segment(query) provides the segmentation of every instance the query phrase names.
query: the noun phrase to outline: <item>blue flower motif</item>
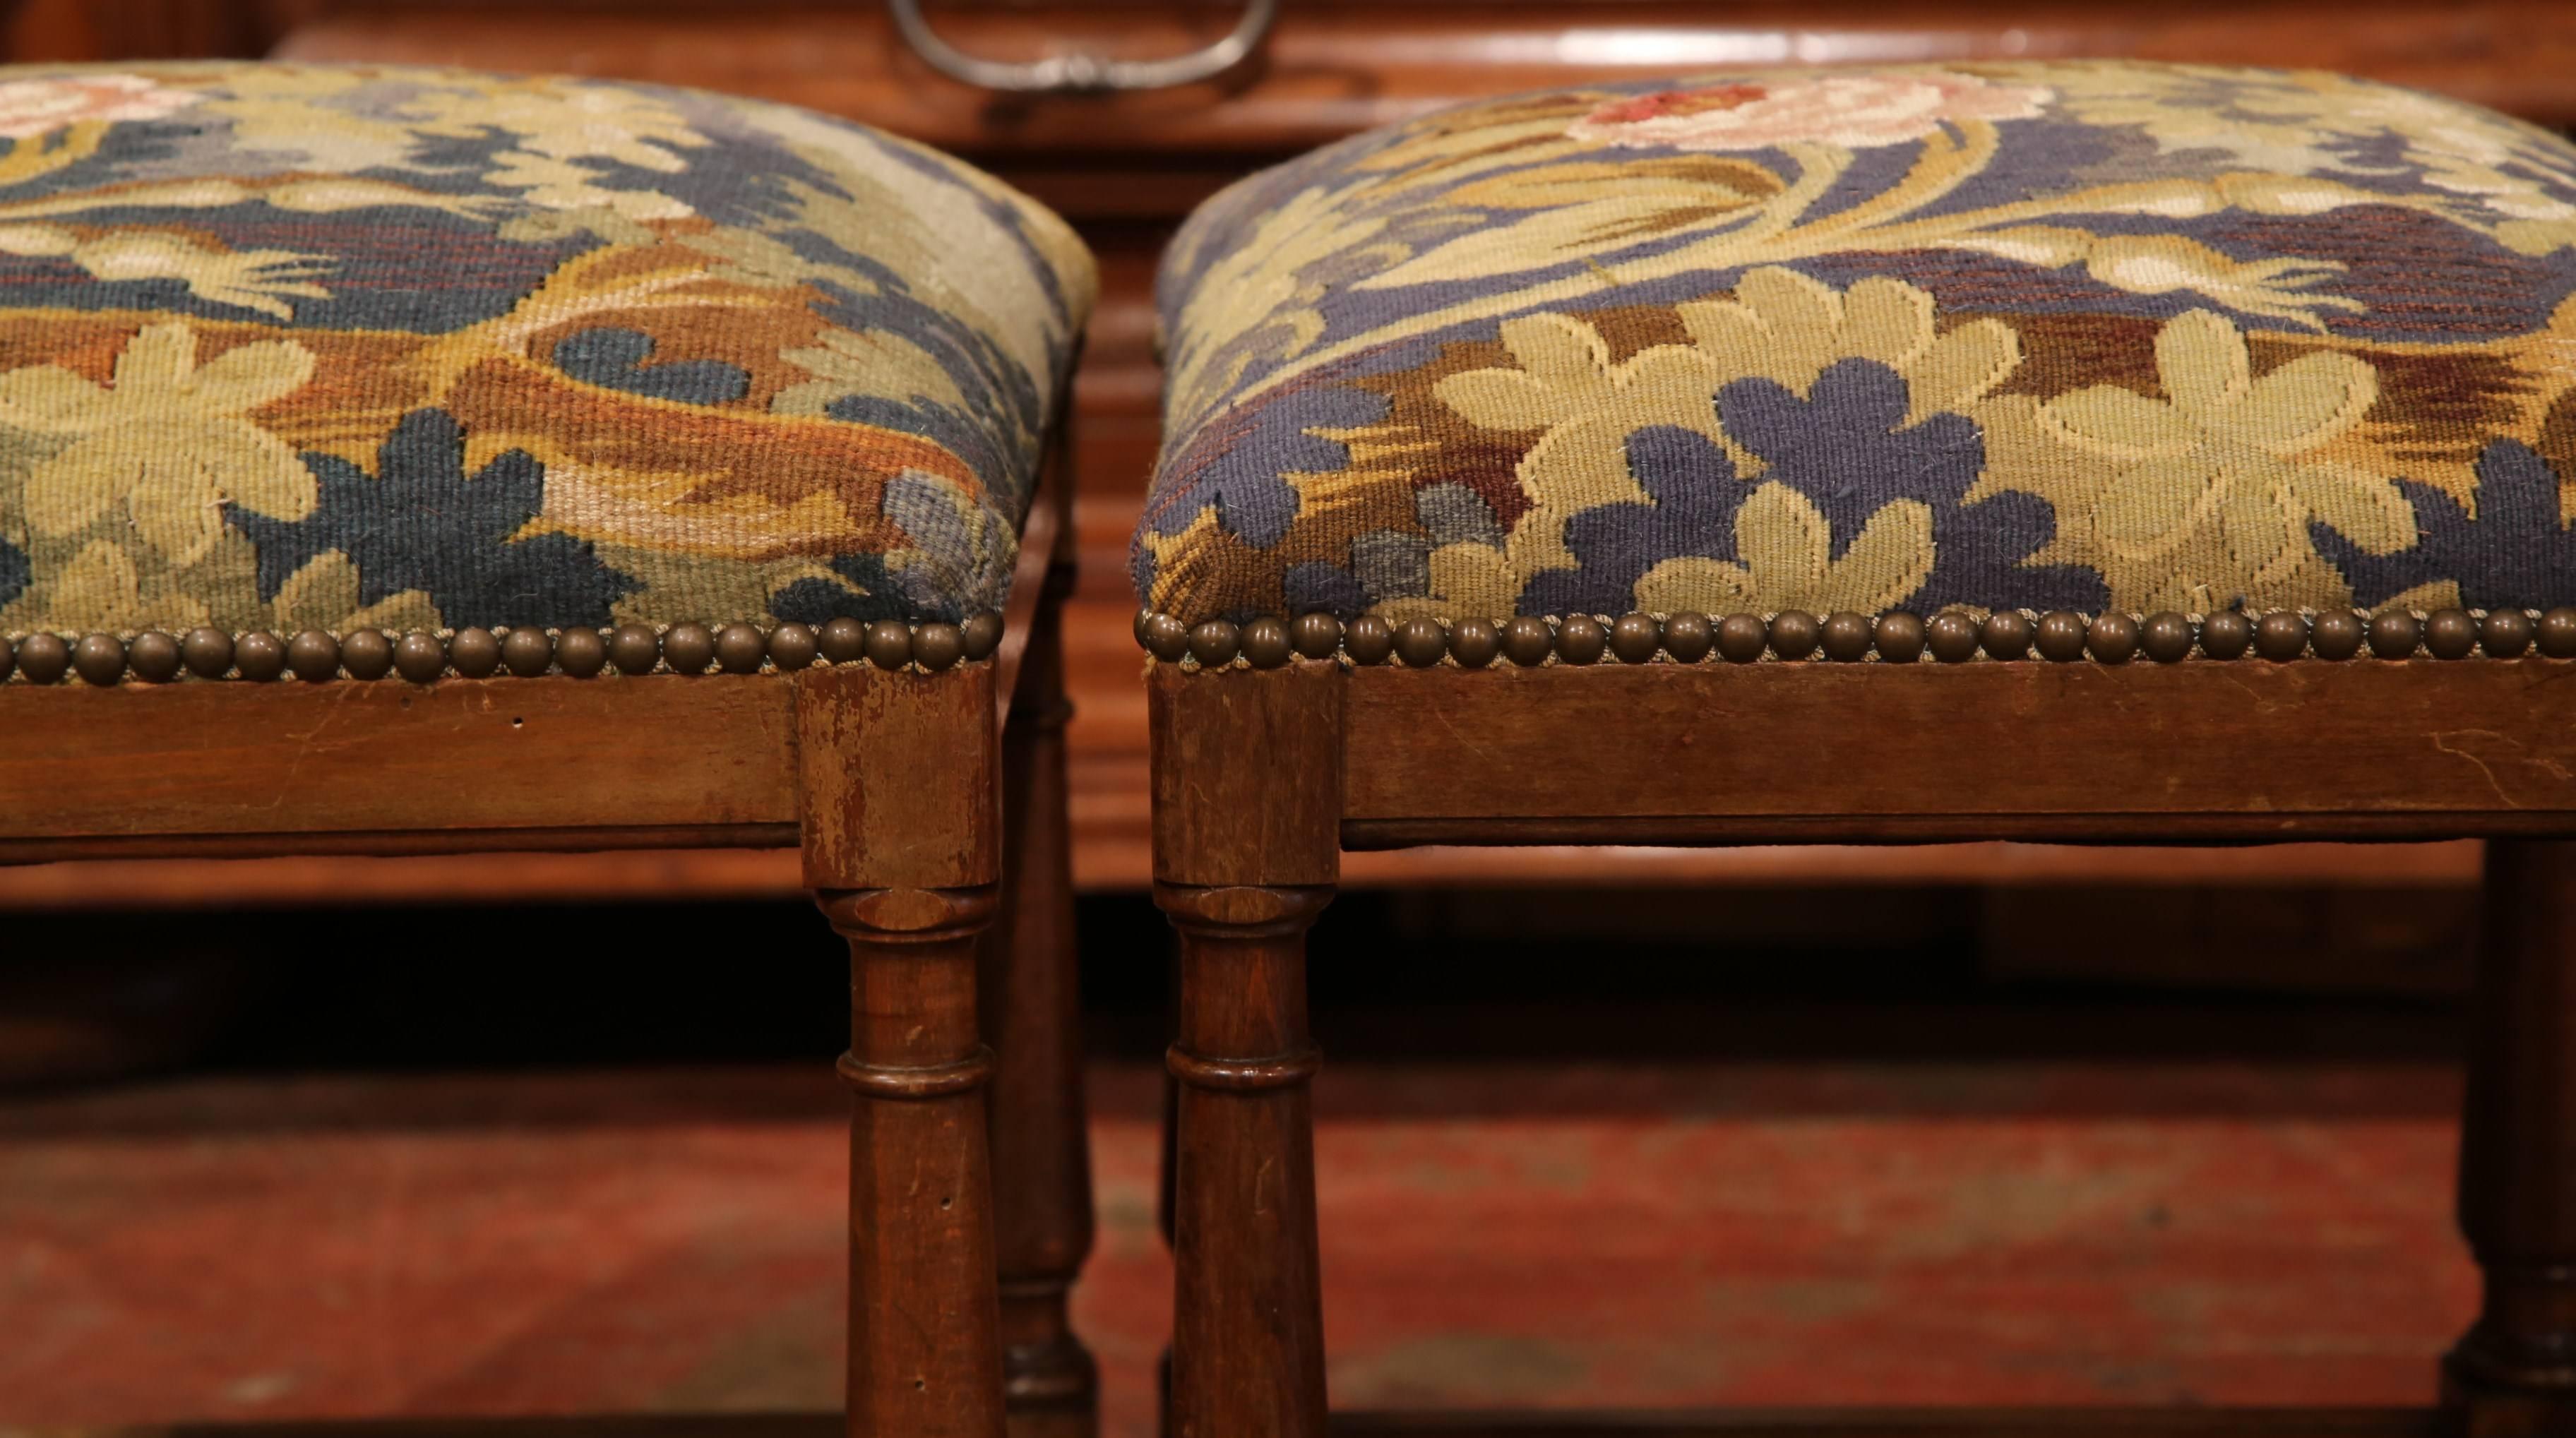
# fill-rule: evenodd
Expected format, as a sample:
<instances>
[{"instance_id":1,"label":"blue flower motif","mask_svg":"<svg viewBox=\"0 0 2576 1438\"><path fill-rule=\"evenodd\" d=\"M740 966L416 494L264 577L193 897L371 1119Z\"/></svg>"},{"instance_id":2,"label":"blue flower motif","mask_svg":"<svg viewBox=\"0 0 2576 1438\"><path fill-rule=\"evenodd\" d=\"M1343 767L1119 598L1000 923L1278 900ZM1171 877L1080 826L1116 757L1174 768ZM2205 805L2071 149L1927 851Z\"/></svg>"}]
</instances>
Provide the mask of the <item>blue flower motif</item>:
<instances>
[{"instance_id":1,"label":"blue flower motif","mask_svg":"<svg viewBox=\"0 0 2576 1438\"><path fill-rule=\"evenodd\" d=\"M622 328L591 328L566 337L555 345L552 356L555 365L576 380L647 397L709 406L743 399L750 391L751 375L739 367L719 359L676 360L647 364L657 345L653 335Z\"/></svg>"},{"instance_id":2,"label":"blue flower motif","mask_svg":"<svg viewBox=\"0 0 2576 1438\"><path fill-rule=\"evenodd\" d=\"M1348 463L1347 445L1310 431L1357 427L1382 420L1390 408L1384 396L1368 391L1325 385L1276 395L1242 415L1213 420L1196 435L1187 451L1163 463L1130 551L1130 575L1138 596L1152 596L1158 564L1145 535L1172 536L1189 528L1204 511L1214 507L1220 527L1258 548L1270 548L1284 539L1302 502L1286 474L1334 471ZM1358 579L1325 564L1309 562L1291 566L1282 581L1293 613L1319 609L1349 616L1366 607Z\"/></svg>"},{"instance_id":3,"label":"blue flower motif","mask_svg":"<svg viewBox=\"0 0 2576 1438\"><path fill-rule=\"evenodd\" d=\"M1332 471L1348 464L1348 446L1312 431L1360 427L1384 419L1389 402L1376 392L1327 383L1279 395L1241 415L1210 423L1184 452L1170 461L1150 503L1146 522L1153 533L1169 536L1188 528L1203 509L1216 508L1220 526L1258 548L1270 548L1283 540L1301 504L1297 491L1284 475Z\"/></svg>"},{"instance_id":4,"label":"blue flower motif","mask_svg":"<svg viewBox=\"0 0 2576 1438\"><path fill-rule=\"evenodd\" d=\"M771 615L780 621L820 626L843 616L863 621L910 618L906 592L888 570L883 554L859 553L834 557L827 567L847 581L844 585L813 577L799 579L773 593L768 602Z\"/></svg>"},{"instance_id":5,"label":"blue flower motif","mask_svg":"<svg viewBox=\"0 0 2576 1438\"><path fill-rule=\"evenodd\" d=\"M464 436L458 423L441 409L424 408L407 415L379 448L377 477L333 455L307 451L301 458L318 480L318 503L305 519L283 522L231 504L225 516L256 545L258 592L272 600L286 579L322 552L343 551L360 571L360 603L369 605L406 590L425 590L452 626L598 626L610 623L612 602L637 587L631 579L599 561L590 543L559 532L513 538L543 510L544 469L526 451L509 450L472 477L463 470Z\"/></svg>"},{"instance_id":6,"label":"blue flower motif","mask_svg":"<svg viewBox=\"0 0 2576 1438\"><path fill-rule=\"evenodd\" d=\"M6 538L0 538L0 607L10 603L25 589L32 576L32 561L25 551L12 544Z\"/></svg>"},{"instance_id":7,"label":"blue flower motif","mask_svg":"<svg viewBox=\"0 0 2576 1438\"><path fill-rule=\"evenodd\" d=\"M1984 469L1984 438L1972 419L1943 412L1906 427L1910 396L1906 379L1881 362L1852 359L1826 368L1803 400L1773 380L1749 379L1729 383L1716 396L1720 423L1739 443L1766 462L1765 482L1783 482L1807 497L1829 522L1832 554L1839 559L1879 509L1900 499L1921 502L1931 511L1934 564L1924 584L1907 602L1926 613L1954 604L1999 608L2095 610L2107 601L2107 587L2095 572L2074 566L2028 567L2022 562L2055 535L2055 511L2045 500L2015 490L1967 505L1962 498Z\"/></svg>"},{"instance_id":8,"label":"blue flower motif","mask_svg":"<svg viewBox=\"0 0 2576 1438\"><path fill-rule=\"evenodd\" d=\"M846 586L811 577L795 581L769 596L770 613L779 620L819 625L836 618L959 621L976 612L1003 607L1017 553L1017 534L1007 518L948 481L908 472L889 481L880 497L879 512L899 526L912 544L887 552L837 556L827 566L847 581Z\"/></svg>"},{"instance_id":9,"label":"blue flower motif","mask_svg":"<svg viewBox=\"0 0 2576 1438\"><path fill-rule=\"evenodd\" d=\"M1654 565L1679 556L1735 560L1735 515L1755 487L1741 481L1727 452L1698 432L1671 426L1650 426L1628 434L1624 446L1631 474L1653 499L1653 503L1617 502L1581 511L1567 521L1564 538L1579 567L1546 571L1532 578L1517 599L1517 610L1526 615L1623 614L1635 607L1634 586Z\"/></svg>"},{"instance_id":10,"label":"blue flower motif","mask_svg":"<svg viewBox=\"0 0 2576 1438\"><path fill-rule=\"evenodd\" d=\"M2425 583L2454 580L2461 604L2470 608L2539 607L2576 599L2576 534L2560 518L2560 479L2545 458L2518 440L2491 441L2475 461L2477 513L2474 518L2449 493L2434 486L2401 478L2395 482L2414 507L2419 535L2416 545L2384 556L2371 555L2323 521L2310 521L2310 535L2318 553L2350 582L2356 602L2368 609Z\"/></svg>"},{"instance_id":11,"label":"blue flower motif","mask_svg":"<svg viewBox=\"0 0 2576 1438\"><path fill-rule=\"evenodd\" d=\"M1289 614L1323 612L1346 618L1355 617L1367 611L1371 600L1359 577L1352 570L1322 561L1304 561L1289 566L1283 575L1283 594ZM1140 588L1140 593L1150 593L1150 588Z\"/></svg>"},{"instance_id":12,"label":"blue flower motif","mask_svg":"<svg viewBox=\"0 0 2576 1438\"><path fill-rule=\"evenodd\" d=\"M880 503L881 512L901 527L915 547L889 554L887 566L907 597L913 617L959 621L976 612L1003 607L1017 554L1017 535L1009 518L981 504L953 483L907 472L886 484Z\"/></svg>"}]
</instances>

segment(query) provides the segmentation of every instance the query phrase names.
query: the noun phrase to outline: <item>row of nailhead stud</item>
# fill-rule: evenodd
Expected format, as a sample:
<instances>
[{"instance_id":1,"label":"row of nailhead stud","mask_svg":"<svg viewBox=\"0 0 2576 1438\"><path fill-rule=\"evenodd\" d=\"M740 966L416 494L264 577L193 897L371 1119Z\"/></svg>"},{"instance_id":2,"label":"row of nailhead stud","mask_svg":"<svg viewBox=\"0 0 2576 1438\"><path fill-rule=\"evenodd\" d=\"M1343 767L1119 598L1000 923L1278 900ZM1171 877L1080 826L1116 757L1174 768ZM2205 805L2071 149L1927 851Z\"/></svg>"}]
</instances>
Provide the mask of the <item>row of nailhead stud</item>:
<instances>
[{"instance_id":1,"label":"row of nailhead stud","mask_svg":"<svg viewBox=\"0 0 2576 1438\"><path fill-rule=\"evenodd\" d=\"M621 674L785 671L865 660L889 671L915 665L934 672L991 655L1002 635L1001 615L985 611L960 624L836 619L818 627L789 622L764 631L750 624L649 626L631 623L608 631L466 628L445 636L419 631L399 636L363 629L340 635L310 629L283 640L262 630L235 636L209 627L179 636L151 630L128 637L96 632L72 641L48 632L0 639L0 677L50 685L72 673L91 685L109 686L130 678L158 684L186 677L272 681L290 674L303 681L376 680L391 674L425 684L450 674L476 679L504 673L528 678L553 672L587 679L612 669Z\"/></svg>"},{"instance_id":2,"label":"row of nailhead stud","mask_svg":"<svg viewBox=\"0 0 2576 1438\"><path fill-rule=\"evenodd\" d=\"M1771 617L1631 614L1609 621L1578 615L1554 621L1525 616L1503 621L1410 619L1397 624L1369 615L1345 623L1327 614L1185 625L1170 616L1140 613L1134 626L1139 644L1159 659L1222 668L1241 658L1256 669L1277 668L1295 656L1377 666L1393 659L1412 667L1485 667L1502 658L1525 668L1555 662L1588 666L1610 655L1625 663L1699 662L1713 653L1738 664L1775 659L1897 662L2029 659L2124 663L2140 655L2167 664L2191 657L2344 660L2365 651L2390 660L2427 652L2436 658L2517 657L2533 650L2552 658L2576 657L2576 605L2546 611L2445 609L2431 614L2276 611L2254 616L2228 610L2198 619L2171 611L2152 615L1996 612L1982 619L1952 610L1933 615L1782 612Z\"/></svg>"}]
</instances>

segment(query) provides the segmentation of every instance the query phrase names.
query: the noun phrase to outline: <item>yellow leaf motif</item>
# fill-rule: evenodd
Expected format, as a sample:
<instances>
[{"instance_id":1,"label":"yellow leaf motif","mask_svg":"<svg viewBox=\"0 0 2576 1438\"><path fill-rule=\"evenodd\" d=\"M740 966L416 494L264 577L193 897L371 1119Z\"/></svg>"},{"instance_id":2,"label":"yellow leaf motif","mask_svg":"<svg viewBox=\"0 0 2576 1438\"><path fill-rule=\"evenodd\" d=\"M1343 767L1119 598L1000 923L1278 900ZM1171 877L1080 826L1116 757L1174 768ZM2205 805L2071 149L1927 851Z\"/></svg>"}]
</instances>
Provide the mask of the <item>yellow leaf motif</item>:
<instances>
[{"instance_id":1,"label":"yellow leaf motif","mask_svg":"<svg viewBox=\"0 0 2576 1438\"><path fill-rule=\"evenodd\" d=\"M2152 399L2118 386L2099 385L2060 397L2039 408L2040 424L2060 445L2115 464L2084 512L2117 606L2208 611L2241 599L2268 607L2341 606L2351 601L2345 585L2315 553L2306 528L2311 520L2327 522L2369 553L2386 554L2416 541L2414 510L2391 480L2315 453L2358 425L2378 396L2377 373L2359 357L2330 351L2309 354L2254 377L2245 338L2227 319L2199 309L2165 323L2154 342L2159 381L2169 400Z\"/></svg>"},{"instance_id":2,"label":"yellow leaf motif","mask_svg":"<svg viewBox=\"0 0 2576 1438\"><path fill-rule=\"evenodd\" d=\"M222 505L232 501L277 519L298 520L310 513L318 497L313 477L293 450L244 414L302 389L313 373L314 355L293 340L265 341L239 346L200 366L195 361L196 337L184 323L164 322L140 330L117 360L112 385L101 387L60 366L34 366L0 374L0 424L73 441L32 470L24 484L25 519L37 532L58 537L77 534L122 504L135 530L173 564L189 564L205 554L223 530Z\"/></svg>"},{"instance_id":3,"label":"yellow leaf motif","mask_svg":"<svg viewBox=\"0 0 2576 1438\"><path fill-rule=\"evenodd\" d=\"M1819 614L1845 610L1867 614L1894 607L1922 586L1933 565L1932 512L1916 500L1898 500L1879 508L1839 559L1832 554L1829 522L1810 500L1786 484L1762 484L1741 506L1735 520L1736 547L1742 563L1692 556L1663 560L1640 578L1634 589L1639 606L1653 612L1772 613L1793 608Z\"/></svg>"}]
</instances>

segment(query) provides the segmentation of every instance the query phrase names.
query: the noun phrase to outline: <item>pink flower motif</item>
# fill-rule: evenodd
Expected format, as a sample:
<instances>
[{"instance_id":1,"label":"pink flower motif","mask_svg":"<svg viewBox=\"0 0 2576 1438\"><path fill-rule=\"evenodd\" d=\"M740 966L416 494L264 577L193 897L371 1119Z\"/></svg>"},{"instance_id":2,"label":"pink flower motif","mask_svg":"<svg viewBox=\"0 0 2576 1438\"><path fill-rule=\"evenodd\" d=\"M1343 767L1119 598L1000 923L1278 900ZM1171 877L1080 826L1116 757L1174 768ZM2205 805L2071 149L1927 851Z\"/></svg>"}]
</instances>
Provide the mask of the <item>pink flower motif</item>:
<instances>
[{"instance_id":1,"label":"pink flower motif","mask_svg":"<svg viewBox=\"0 0 2576 1438\"><path fill-rule=\"evenodd\" d=\"M1925 137L1946 121L2023 119L2037 116L2055 93L2044 87L1997 84L1974 76L1929 71L1887 74L1835 74L1783 82L1730 84L1637 96L1605 103L1576 122L1567 133L1574 139L1631 147L1666 146L1691 150L1745 150L1793 142L1830 143L1856 148L1892 145Z\"/></svg>"},{"instance_id":2,"label":"pink flower motif","mask_svg":"<svg viewBox=\"0 0 2576 1438\"><path fill-rule=\"evenodd\" d=\"M26 139L44 135L76 123L94 121L113 122L160 119L197 101L197 92L164 88L142 77L125 74L80 74L0 83L0 137Z\"/></svg>"}]
</instances>

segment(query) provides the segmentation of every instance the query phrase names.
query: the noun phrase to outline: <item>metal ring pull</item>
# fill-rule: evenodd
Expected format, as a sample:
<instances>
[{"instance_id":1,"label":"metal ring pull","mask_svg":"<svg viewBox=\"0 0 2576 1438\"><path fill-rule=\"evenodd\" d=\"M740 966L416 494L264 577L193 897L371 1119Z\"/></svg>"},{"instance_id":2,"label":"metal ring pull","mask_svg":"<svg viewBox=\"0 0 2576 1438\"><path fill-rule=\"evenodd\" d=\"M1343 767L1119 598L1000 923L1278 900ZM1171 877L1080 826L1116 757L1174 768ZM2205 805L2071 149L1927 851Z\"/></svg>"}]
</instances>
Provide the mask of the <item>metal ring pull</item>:
<instances>
[{"instance_id":1,"label":"metal ring pull","mask_svg":"<svg viewBox=\"0 0 2576 1438\"><path fill-rule=\"evenodd\" d=\"M922 13L919 0L887 0L897 26L907 43L932 67L957 80L986 89L1018 93L1073 93L1172 88L1211 78L1241 64L1258 47L1275 20L1279 0L1250 0L1240 21L1228 35L1198 51L1167 59L1145 61L1115 60L1080 51L1031 62L994 61L967 54L937 35Z\"/></svg>"}]
</instances>

